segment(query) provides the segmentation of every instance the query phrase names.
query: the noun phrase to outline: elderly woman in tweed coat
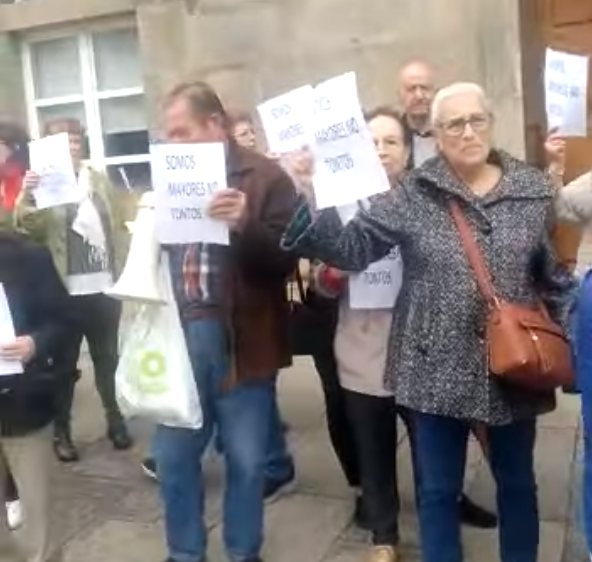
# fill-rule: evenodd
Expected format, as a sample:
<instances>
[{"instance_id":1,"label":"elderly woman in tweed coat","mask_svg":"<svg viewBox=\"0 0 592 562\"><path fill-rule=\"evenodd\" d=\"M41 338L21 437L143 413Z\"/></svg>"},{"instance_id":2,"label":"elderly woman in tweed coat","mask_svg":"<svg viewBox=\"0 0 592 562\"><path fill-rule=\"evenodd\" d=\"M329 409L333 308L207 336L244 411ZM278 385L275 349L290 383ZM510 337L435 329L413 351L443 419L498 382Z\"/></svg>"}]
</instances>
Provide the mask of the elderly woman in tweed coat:
<instances>
[{"instance_id":1,"label":"elderly woman in tweed coat","mask_svg":"<svg viewBox=\"0 0 592 562\"><path fill-rule=\"evenodd\" d=\"M479 421L487 427L491 467L496 481L500 526L500 554L502 562L537 562L539 527L536 484L533 463L537 416L555 408L554 393L539 394L503 385L489 373L484 336L486 309L447 207L448 199L457 199L469 219L501 296L515 302L534 303L542 298L557 321L566 327L572 278L557 265L549 238L554 189L546 175L491 146L493 116L483 90L478 85L462 83L441 90L434 101L432 117L440 154L409 174L396 189L383 196L367 211L361 211L344 227L334 209L320 212L314 220L310 207L302 205L284 236L284 246L348 271L361 271L398 245L405 264L403 286L395 308L385 378L386 387L393 392L396 402L412 411L416 432L418 462L422 480L419 509L423 562L463 562L457 498L462 490L468 438L471 424Z\"/></svg>"}]
</instances>

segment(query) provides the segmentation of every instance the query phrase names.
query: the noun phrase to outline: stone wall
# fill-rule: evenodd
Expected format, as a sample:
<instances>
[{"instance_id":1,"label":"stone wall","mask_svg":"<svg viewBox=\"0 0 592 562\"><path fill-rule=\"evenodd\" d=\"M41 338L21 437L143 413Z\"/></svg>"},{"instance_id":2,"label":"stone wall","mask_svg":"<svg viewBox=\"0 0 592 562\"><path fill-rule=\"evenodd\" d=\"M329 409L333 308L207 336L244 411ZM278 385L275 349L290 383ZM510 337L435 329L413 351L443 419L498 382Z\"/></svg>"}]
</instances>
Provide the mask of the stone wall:
<instances>
[{"instance_id":1,"label":"stone wall","mask_svg":"<svg viewBox=\"0 0 592 562\"><path fill-rule=\"evenodd\" d=\"M493 99L497 119L498 143L518 155L524 154L524 121L520 55L519 2L515 0L264 0L38 0L0 7L0 113L7 110L24 115L22 88L18 57L10 34L66 26L70 29L104 18L136 16L144 56L146 85L152 109L151 122L156 127L157 102L165 91L181 80L200 78L211 82L221 93L229 106L252 109L259 101L305 83L312 83L349 70L357 71L363 105L396 102L397 69L411 58L425 58L437 67L440 85L456 80L472 80L484 85Z\"/></svg>"},{"instance_id":2,"label":"stone wall","mask_svg":"<svg viewBox=\"0 0 592 562\"><path fill-rule=\"evenodd\" d=\"M146 83L154 105L161 95L177 81L198 78L208 80L222 93L228 105L251 109L259 101L305 83L315 82L349 70L357 71L362 100L365 106L396 102L397 68L410 59L418 57L431 61L438 69L440 85L456 80L476 81L484 85L493 99L497 115L498 143L520 156L524 151L523 119L518 8L516 0L373 0L365 2L354 0L171 0L147 2L138 7L138 23L146 65Z\"/></svg>"},{"instance_id":3,"label":"stone wall","mask_svg":"<svg viewBox=\"0 0 592 562\"><path fill-rule=\"evenodd\" d=\"M0 33L0 119L7 119L25 122L26 118L26 109L23 103L24 96L23 77L21 64L20 51L18 43L10 33Z\"/></svg>"}]
</instances>

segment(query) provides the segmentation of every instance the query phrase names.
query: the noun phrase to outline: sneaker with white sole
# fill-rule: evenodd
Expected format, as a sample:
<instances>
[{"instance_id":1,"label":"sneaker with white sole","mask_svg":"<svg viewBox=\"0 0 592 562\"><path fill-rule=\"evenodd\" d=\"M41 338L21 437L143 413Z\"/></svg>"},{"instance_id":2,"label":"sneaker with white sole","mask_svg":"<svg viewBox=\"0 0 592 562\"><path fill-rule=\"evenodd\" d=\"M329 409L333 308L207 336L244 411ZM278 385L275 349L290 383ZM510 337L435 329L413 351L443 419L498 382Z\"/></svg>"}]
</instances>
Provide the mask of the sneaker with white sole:
<instances>
[{"instance_id":1,"label":"sneaker with white sole","mask_svg":"<svg viewBox=\"0 0 592 562\"><path fill-rule=\"evenodd\" d=\"M19 528L23 523L23 512L20 500L14 500L16 501L6 502L6 507L7 519L8 525L11 530L15 530Z\"/></svg>"},{"instance_id":2,"label":"sneaker with white sole","mask_svg":"<svg viewBox=\"0 0 592 562\"><path fill-rule=\"evenodd\" d=\"M156 465L155 461L151 458L146 458L142 463L141 467L144 474L149 478L156 481L158 480Z\"/></svg>"}]
</instances>

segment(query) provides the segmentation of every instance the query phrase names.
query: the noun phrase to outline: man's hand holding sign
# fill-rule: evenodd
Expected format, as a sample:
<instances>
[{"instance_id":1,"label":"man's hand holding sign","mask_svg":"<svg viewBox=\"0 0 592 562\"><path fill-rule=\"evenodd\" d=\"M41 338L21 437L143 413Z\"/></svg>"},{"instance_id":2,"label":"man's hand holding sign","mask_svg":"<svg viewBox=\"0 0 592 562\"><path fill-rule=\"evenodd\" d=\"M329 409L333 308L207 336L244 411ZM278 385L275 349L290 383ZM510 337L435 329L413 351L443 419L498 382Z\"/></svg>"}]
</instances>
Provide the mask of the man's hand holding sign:
<instances>
[{"instance_id":1,"label":"man's hand holding sign","mask_svg":"<svg viewBox=\"0 0 592 562\"><path fill-rule=\"evenodd\" d=\"M230 188L221 190L215 193L211 200L208 210L208 214L213 219L225 223L231 231L240 231L244 225L247 217L247 196L237 189Z\"/></svg>"}]
</instances>

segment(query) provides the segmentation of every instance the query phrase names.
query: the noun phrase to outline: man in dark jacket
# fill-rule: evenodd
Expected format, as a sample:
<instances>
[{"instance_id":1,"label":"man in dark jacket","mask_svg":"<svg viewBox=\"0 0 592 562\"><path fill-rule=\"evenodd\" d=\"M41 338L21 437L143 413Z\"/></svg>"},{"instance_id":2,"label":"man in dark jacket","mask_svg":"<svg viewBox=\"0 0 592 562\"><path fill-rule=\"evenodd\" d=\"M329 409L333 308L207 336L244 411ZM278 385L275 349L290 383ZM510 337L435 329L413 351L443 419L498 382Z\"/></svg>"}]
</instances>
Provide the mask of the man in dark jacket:
<instances>
[{"instance_id":1,"label":"man in dark jacket","mask_svg":"<svg viewBox=\"0 0 592 562\"><path fill-rule=\"evenodd\" d=\"M157 472L165 509L165 523L170 562L201 562L205 559L207 534L204 519L204 489L201 471L201 458L214 430L218 432L227 467L226 489L224 507L224 542L231 562L258 562L263 536L264 469L269 438L271 414L274 403L274 383L278 370L291 363L285 282L296 266L294 257L280 249L278 241L296 209L297 197L292 181L279 166L263 156L240 147L231 139L226 112L217 94L206 84L197 82L180 85L167 96L164 107L164 125L167 143L221 142L225 144L228 188L216 193L208 210L211 217L227 224L230 231L230 246L201 243L168 247L176 299L183 320L188 348L204 414L204 426L198 431L160 426L156 429L154 448Z\"/></svg>"},{"instance_id":2,"label":"man in dark jacket","mask_svg":"<svg viewBox=\"0 0 592 562\"><path fill-rule=\"evenodd\" d=\"M422 61L414 61L405 65L399 72L399 100L404 112L404 118L405 132L407 143L410 148L408 165L410 169L419 166L428 159L436 155L437 150L435 139L432 134L430 113L432 101L436 92L435 75L431 66Z\"/></svg>"},{"instance_id":3,"label":"man in dark jacket","mask_svg":"<svg viewBox=\"0 0 592 562\"><path fill-rule=\"evenodd\" d=\"M49 558L49 480L52 440L51 424L55 417L55 395L59 385L54 358L67 333L68 319L67 293L56 271L50 253L18 234L3 228L0 232L0 318L3 328L0 343L0 362L2 369L0 380L0 473L9 469L17 482L26 518L24 525L24 552L15 555L15 559L31 562L46 562ZM0 549L4 550L6 541L11 540L6 528L0 528ZM14 329L14 338L6 332L11 323ZM10 365L16 365L13 372Z\"/></svg>"}]
</instances>

